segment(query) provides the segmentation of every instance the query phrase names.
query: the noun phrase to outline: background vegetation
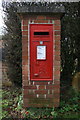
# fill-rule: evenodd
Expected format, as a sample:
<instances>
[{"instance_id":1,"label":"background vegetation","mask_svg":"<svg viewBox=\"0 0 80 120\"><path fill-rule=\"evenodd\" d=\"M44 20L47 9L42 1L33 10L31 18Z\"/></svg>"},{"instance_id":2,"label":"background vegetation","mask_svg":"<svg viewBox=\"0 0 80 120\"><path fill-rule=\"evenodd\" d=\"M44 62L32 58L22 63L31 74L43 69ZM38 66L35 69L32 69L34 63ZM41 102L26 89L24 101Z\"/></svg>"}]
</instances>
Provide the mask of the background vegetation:
<instances>
[{"instance_id":1,"label":"background vegetation","mask_svg":"<svg viewBox=\"0 0 80 120\"><path fill-rule=\"evenodd\" d=\"M80 47L80 40L79 42L80 34L80 17L79 15L80 3L77 2L73 3L67 3L67 2L63 4L65 6L65 10L66 10L65 14L62 20L61 19L62 25L62 32L61 47L62 48L61 51L61 55L62 67L61 65L62 69L61 76L61 81L64 82L65 85L71 84L72 77L75 73L80 72L80 59L79 55L80 51L79 45Z\"/></svg>"},{"instance_id":2,"label":"background vegetation","mask_svg":"<svg viewBox=\"0 0 80 120\"><path fill-rule=\"evenodd\" d=\"M15 83L15 84L20 86L22 82L22 64L21 66L22 62L21 64L22 60L22 54L21 56L22 50L22 43L21 36L22 38L21 33L21 22L17 14L17 8L18 4L14 3L9 3L3 2L3 10L5 15L4 20L6 27L5 26L5 31L6 31L3 37L4 42L5 46L5 49L3 51L3 56L4 56L6 57L2 59L7 61L6 62L8 63L9 70L8 68L9 72L8 70L8 75L11 81Z\"/></svg>"},{"instance_id":3,"label":"background vegetation","mask_svg":"<svg viewBox=\"0 0 80 120\"><path fill-rule=\"evenodd\" d=\"M80 3L76 2L75 3L69 2L70 3L64 2L66 3L56 3L59 4L63 4L65 7L65 14L61 21L62 25L62 30L61 47L61 59L62 63L61 68L61 79L62 83L66 85L70 85L71 84L72 76L76 73L80 71L80 60L79 56L80 50L79 44L80 46L80 39L79 41L80 35L80 18L79 13ZM21 65L21 59L22 61L21 55L21 51L22 47L21 42L21 22L17 14L17 7L23 4L27 4L25 3L9 3L3 2L3 9L5 14L5 18L4 19L6 27L5 28L6 32L3 37L3 38L5 45L6 60L7 60L9 67L9 76L11 80L15 83L19 85L21 85L21 80L22 82L21 75L22 75L21 70L22 66Z\"/></svg>"},{"instance_id":4,"label":"background vegetation","mask_svg":"<svg viewBox=\"0 0 80 120\"><path fill-rule=\"evenodd\" d=\"M54 115L55 118L79 118L79 107L80 95L77 93L73 92L73 90L71 87L71 85L73 77L75 74L80 72L80 60L79 56L80 52L80 27L80 18L79 14L80 4L79 2L72 3L68 2L62 3L55 3L58 4L63 4L65 7L65 14L61 21L62 25L62 31L61 36L62 34L61 43L61 62L62 60L61 67L61 100L60 107L56 109L52 108L52 109L45 108L47 109L42 108L42 109L33 108L25 110L23 107L21 88L20 88L22 81L22 69L21 71L22 66L21 64L22 60L21 53L22 49L21 40L21 25L19 17L17 15L17 7L26 3L15 4L17 3L9 3L3 2L3 9L5 14L5 18L4 19L6 27L5 28L6 31L3 37L5 48L3 52L3 54L5 53L4 59L2 60L6 60L9 68L8 75L11 81L15 83L16 86L17 84L19 88L13 86L11 90L11 88L3 89L3 118L7 117L9 118L13 117L12 118L20 117L19 118L24 117L36 119L42 119L42 120L46 118L48 119L52 119Z\"/></svg>"},{"instance_id":5,"label":"background vegetation","mask_svg":"<svg viewBox=\"0 0 80 120\"><path fill-rule=\"evenodd\" d=\"M7 89L3 89L2 94L3 92L3 97L2 106L3 110L2 115L3 120L5 119L3 118L7 118L11 120L15 120L15 118L27 118L27 120L46 120L44 119L51 120L59 120L57 119L65 120L65 118L71 119L73 118L75 120L79 120L80 116L80 95L78 92L77 94L72 90L74 89L69 89L68 93L65 97L64 95L64 99L61 99L60 105L59 108L54 108L56 109L52 108L30 108L24 109L23 104L22 91L23 90L14 86L10 88L8 87Z\"/></svg>"}]
</instances>

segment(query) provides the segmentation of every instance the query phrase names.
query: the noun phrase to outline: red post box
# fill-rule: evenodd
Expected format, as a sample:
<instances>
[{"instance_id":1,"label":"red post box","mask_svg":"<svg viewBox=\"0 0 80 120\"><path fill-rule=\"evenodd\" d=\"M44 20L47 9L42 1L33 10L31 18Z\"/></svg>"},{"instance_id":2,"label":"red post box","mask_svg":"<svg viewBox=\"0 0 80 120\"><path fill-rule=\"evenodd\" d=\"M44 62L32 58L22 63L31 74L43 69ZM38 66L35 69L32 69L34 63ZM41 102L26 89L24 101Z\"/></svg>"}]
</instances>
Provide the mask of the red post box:
<instances>
[{"instance_id":1,"label":"red post box","mask_svg":"<svg viewBox=\"0 0 80 120\"><path fill-rule=\"evenodd\" d=\"M51 24L30 24L30 80L39 81L52 81L53 75L53 42L54 38L53 25Z\"/></svg>"},{"instance_id":2,"label":"red post box","mask_svg":"<svg viewBox=\"0 0 80 120\"><path fill-rule=\"evenodd\" d=\"M22 35L22 78L23 96L24 106L27 107L57 107L59 106L60 96L60 40L61 36L60 33L61 29L61 24L60 20L64 12L65 12L64 7L53 3L46 4L48 3L31 3L33 4L28 3L18 8L18 13L21 19Z\"/></svg>"}]
</instances>

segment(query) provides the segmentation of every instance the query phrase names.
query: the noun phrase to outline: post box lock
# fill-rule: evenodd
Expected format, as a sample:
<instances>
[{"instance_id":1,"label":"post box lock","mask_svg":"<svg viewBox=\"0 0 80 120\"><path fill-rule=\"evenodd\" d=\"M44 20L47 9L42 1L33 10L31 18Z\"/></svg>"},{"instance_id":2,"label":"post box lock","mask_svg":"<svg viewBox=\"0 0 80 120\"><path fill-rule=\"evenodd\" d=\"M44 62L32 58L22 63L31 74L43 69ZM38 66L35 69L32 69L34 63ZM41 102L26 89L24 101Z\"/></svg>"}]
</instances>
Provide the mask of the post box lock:
<instances>
[{"instance_id":1,"label":"post box lock","mask_svg":"<svg viewBox=\"0 0 80 120\"><path fill-rule=\"evenodd\" d=\"M39 76L39 74L35 73L34 75L35 77Z\"/></svg>"},{"instance_id":2,"label":"post box lock","mask_svg":"<svg viewBox=\"0 0 80 120\"><path fill-rule=\"evenodd\" d=\"M40 41L40 44L43 44L43 41Z\"/></svg>"}]
</instances>

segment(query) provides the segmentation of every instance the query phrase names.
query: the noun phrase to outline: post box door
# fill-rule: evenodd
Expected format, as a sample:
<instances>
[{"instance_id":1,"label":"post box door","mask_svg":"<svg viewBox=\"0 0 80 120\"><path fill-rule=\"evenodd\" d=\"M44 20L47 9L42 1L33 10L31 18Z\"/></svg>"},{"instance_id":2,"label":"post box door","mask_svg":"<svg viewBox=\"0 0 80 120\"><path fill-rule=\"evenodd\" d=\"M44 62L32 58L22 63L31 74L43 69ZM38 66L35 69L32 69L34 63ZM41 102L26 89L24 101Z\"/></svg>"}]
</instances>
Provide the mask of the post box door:
<instances>
[{"instance_id":1,"label":"post box door","mask_svg":"<svg viewBox=\"0 0 80 120\"><path fill-rule=\"evenodd\" d=\"M30 80L43 81L47 81L48 79L48 81L52 80L53 76L53 25L51 24L30 24Z\"/></svg>"}]
</instances>

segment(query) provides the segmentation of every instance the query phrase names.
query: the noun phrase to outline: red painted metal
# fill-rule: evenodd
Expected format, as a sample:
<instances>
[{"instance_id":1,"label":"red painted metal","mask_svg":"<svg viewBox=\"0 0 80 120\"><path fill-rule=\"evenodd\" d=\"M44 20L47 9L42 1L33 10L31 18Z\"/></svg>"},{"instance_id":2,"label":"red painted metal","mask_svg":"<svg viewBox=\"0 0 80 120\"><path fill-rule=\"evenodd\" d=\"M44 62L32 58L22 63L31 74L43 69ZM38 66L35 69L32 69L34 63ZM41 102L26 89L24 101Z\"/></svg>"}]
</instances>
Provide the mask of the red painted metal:
<instances>
[{"instance_id":1,"label":"red painted metal","mask_svg":"<svg viewBox=\"0 0 80 120\"><path fill-rule=\"evenodd\" d=\"M37 81L51 81L53 77L53 25L51 24L30 24L30 80Z\"/></svg>"}]
</instances>

